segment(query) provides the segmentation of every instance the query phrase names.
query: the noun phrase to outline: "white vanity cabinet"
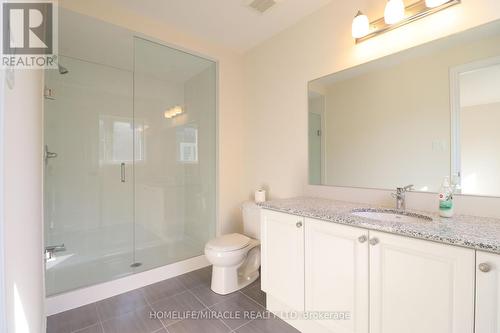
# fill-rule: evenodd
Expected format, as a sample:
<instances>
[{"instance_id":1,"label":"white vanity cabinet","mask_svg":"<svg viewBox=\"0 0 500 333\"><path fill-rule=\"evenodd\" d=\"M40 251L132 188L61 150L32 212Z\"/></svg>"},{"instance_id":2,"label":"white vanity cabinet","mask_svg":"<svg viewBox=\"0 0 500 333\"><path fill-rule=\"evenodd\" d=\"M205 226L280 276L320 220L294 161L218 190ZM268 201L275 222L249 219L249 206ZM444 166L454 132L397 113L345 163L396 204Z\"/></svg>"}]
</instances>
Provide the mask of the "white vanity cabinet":
<instances>
[{"instance_id":1,"label":"white vanity cabinet","mask_svg":"<svg viewBox=\"0 0 500 333\"><path fill-rule=\"evenodd\" d=\"M370 333L472 333L474 329L474 250L409 238L381 232L370 231Z\"/></svg>"},{"instance_id":2,"label":"white vanity cabinet","mask_svg":"<svg viewBox=\"0 0 500 333\"><path fill-rule=\"evenodd\" d=\"M312 219L305 219L305 311L327 312L336 313L349 312L350 320L325 320L318 322L332 332L339 333L368 333L368 317L369 270L368 259L369 255L368 240L368 231L364 229L351 227Z\"/></svg>"},{"instance_id":3,"label":"white vanity cabinet","mask_svg":"<svg viewBox=\"0 0 500 333\"><path fill-rule=\"evenodd\" d=\"M261 278L262 290L276 298L294 310L299 311L304 311L304 218L292 215L267 210L263 210L261 216L261 268L262 276Z\"/></svg>"},{"instance_id":4,"label":"white vanity cabinet","mask_svg":"<svg viewBox=\"0 0 500 333\"><path fill-rule=\"evenodd\" d=\"M500 333L500 255L477 251L476 256L476 333Z\"/></svg>"},{"instance_id":5,"label":"white vanity cabinet","mask_svg":"<svg viewBox=\"0 0 500 333\"><path fill-rule=\"evenodd\" d=\"M475 250L332 223L263 209L261 234L262 248L262 286L273 306L268 305L271 311L285 309L303 311L307 313L349 313L352 320L318 320L288 321L302 332L361 333L474 333ZM482 317L484 331L476 329L476 333L500 332L490 321L498 319L499 276L496 271L484 278L487 283L483 285L483 292L478 295L477 311L481 311L480 307L490 308ZM494 270L500 266L500 262L484 257ZM287 307L273 308L276 299Z\"/></svg>"}]
</instances>

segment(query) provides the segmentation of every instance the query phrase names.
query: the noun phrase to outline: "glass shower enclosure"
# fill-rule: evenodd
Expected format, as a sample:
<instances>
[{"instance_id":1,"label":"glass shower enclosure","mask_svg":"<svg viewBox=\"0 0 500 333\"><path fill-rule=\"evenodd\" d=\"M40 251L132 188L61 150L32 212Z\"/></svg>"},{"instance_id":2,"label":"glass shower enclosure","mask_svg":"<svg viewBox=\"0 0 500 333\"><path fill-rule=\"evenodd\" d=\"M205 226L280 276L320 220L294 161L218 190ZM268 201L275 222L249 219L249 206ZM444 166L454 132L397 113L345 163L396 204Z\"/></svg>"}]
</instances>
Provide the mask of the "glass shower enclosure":
<instances>
[{"instance_id":1,"label":"glass shower enclosure","mask_svg":"<svg viewBox=\"0 0 500 333\"><path fill-rule=\"evenodd\" d=\"M44 134L45 155L44 164L44 212L46 259L46 289L49 296L108 281L203 254L204 244L215 235L216 199L216 126L217 66L214 61L148 40L108 24L63 10L60 21L61 31L66 31L60 38L59 70L47 70L45 76ZM101 31L101 41L83 35L87 48L83 51L73 40L83 41L81 35L87 26ZM106 48L118 48L122 61L110 61L109 50L100 50L103 38L107 38Z\"/></svg>"}]
</instances>

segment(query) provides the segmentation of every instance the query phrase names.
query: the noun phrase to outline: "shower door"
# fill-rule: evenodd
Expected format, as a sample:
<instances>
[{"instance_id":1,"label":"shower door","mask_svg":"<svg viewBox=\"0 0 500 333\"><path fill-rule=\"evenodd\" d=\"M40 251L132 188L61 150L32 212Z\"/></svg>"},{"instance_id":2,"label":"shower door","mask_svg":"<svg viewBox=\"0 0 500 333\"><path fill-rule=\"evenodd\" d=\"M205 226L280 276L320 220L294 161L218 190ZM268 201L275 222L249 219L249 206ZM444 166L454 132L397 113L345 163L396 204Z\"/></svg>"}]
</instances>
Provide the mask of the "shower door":
<instances>
[{"instance_id":1,"label":"shower door","mask_svg":"<svg viewBox=\"0 0 500 333\"><path fill-rule=\"evenodd\" d=\"M133 72L67 57L60 56L59 61L62 66L59 70L47 70L45 76L44 131L44 142L46 149L44 170L45 174L44 194L45 244L49 249L46 258L51 256L46 265L46 294L51 295L110 280L131 273L133 260L133 165L134 135L141 135L134 130L133 111Z\"/></svg>"},{"instance_id":2,"label":"shower door","mask_svg":"<svg viewBox=\"0 0 500 333\"><path fill-rule=\"evenodd\" d=\"M147 40L135 37L134 42L134 118L137 129L143 134L141 144L136 144L135 154L135 261L140 270L166 265L203 254L205 243L215 235L216 195L216 62Z\"/></svg>"},{"instance_id":3,"label":"shower door","mask_svg":"<svg viewBox=\"0 0 500 333\"><path fill-rule=\"evenodd\" d=\"M59 56L60 69L45 71L44 142L46 149L44 168L44 219L46 255L46 291L49 296L105 282L136 273L203 255L205 243L215 235L216 217L216 127L217 65L213 61L137 37L129 32L62 11L66 27L80 21L100 31L99 36L108 36L105 42L95 42L93 38L74 38L76 33L86 33L86 29L63 29L62 49L69 54Z\"/></svg>"}]
</instances>

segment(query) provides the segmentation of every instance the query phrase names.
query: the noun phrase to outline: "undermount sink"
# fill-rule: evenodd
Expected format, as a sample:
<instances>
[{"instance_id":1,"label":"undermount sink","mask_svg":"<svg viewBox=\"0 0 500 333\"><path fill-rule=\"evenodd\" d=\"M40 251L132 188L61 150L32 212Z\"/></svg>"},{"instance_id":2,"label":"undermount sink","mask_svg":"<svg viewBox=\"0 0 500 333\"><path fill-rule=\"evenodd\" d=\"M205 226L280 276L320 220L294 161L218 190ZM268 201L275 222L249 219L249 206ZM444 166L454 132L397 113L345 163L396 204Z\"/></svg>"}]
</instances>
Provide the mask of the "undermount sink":
<instances>
[{"instance_id":1,"label":"undermount sink","mask_svg":"<svg viewBox=\"0 0 500 333\"><path fill-rule=\"evenodd\" d=\"M374 220L390 222L412 223L425 222L430 222L434 219L428 216L415 213L395 210L385 210L363 209L351 211L351 214L356 216Z\"/></svg>"}]
</instances>

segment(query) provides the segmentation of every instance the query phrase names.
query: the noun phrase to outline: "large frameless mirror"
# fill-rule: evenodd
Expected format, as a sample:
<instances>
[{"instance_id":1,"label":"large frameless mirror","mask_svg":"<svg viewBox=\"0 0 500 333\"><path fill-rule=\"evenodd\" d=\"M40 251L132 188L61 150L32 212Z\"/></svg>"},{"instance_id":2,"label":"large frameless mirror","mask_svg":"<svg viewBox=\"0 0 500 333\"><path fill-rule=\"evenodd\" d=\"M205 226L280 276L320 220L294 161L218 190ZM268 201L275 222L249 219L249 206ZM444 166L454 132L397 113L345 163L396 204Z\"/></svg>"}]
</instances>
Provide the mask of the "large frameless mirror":
<instances>
[{"instance_id":1,"label":"large frameless mirror","mask_svg":"<svg viewBox=\"0 0 500 333\"><path fill-rule=\"evenodd\" d=\"M437 192L445 176L449 177L457 193L475 195L500 196L500 101L500 22L497 21L358 66L311 81L308 88L309 100L308 118L309 146L309 183L313 185L323 185L383 189L391 189L410 184L418 191Z\"/></svg>"}]
</instances>

